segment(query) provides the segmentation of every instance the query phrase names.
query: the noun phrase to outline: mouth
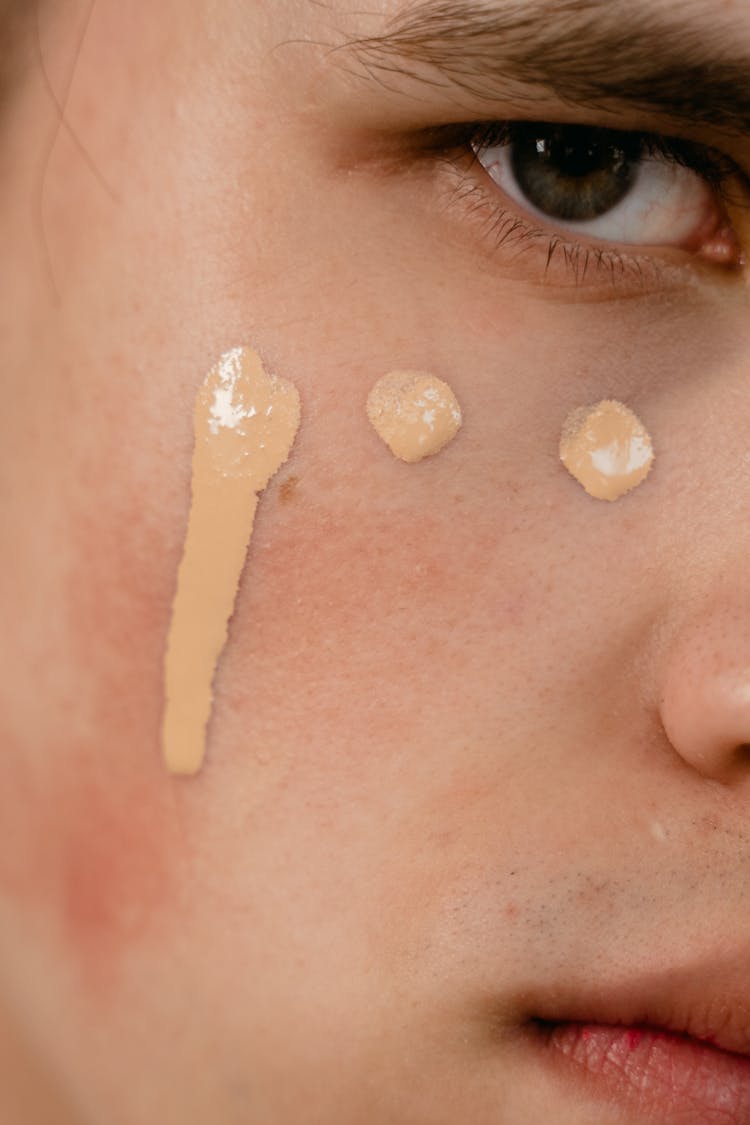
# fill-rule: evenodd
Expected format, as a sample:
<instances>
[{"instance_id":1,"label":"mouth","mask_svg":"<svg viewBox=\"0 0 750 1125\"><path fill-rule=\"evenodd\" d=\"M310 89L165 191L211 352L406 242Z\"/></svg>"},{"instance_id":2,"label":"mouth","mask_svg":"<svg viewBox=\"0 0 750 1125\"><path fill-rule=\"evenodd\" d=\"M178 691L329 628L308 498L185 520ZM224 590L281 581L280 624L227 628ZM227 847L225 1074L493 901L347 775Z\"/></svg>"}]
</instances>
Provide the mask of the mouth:
<instances>
[{"instance_id":1,"label":"mouth","mask_svg":"<svg viewBox=\"0 0 750 1125\"><path fill-rule=\"evenodd\" d=\"M559 995L528 1022L526 1031L542 1065L565 1085L576 1087L578 1093L623 1109L641 1125L750 1125L750 1015L739 997L748 991L749 972L739 987L712 994L696 980L671 981L668 988L653 982L646 988L630 987L611 997L598 990L589 997L563 998Z\"/></svg>"},{"instance_id":2,"label":"mouth","mask_svg":"<svg viewBox=\"0 0 750 1125\"><path fill-rule=\"evenodd\" d=\"M547 1064L558 1069L561 1079L579 1080L590 1094L623 1105L637 1115L637 1120L665 1125L750 1125L750 1057L728 1052L708 1042L649 1025L629 1026L571 1022L552 1024L539 1023L536 1034Z\"/></svg>"}]
</instances>

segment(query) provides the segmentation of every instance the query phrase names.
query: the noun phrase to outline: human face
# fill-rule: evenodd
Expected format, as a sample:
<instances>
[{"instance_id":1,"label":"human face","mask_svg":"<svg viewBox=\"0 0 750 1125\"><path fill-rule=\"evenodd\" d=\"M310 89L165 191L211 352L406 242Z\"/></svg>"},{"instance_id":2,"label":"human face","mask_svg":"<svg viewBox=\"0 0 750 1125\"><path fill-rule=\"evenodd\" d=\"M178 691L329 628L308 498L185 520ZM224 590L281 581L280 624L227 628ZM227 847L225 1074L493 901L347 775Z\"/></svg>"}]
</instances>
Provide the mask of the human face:
<instances>
[{"instance_id":1,"label":"human face","mask_svg":"<svg viewBox=\"0 0 750 1125\"><path fill-rule=\"evenodd\" d=\"M682 231L694 193L646 216L661 223L640 246L637 207L627 231L576 233L530 213L474 160L466 122L531 120L662 134L748 167L750 152L730 78L747 76L750 14L743 3L553 4L535 21L536 1L495 0L472 43L499 52L495 76L466 70L468 11L434 28L430 58L410 40L374 42L425 10L415 3L300 0L68 0L17 31L18 72L7 88L2 141L2 538L4 553L0 795L0 985L9 1026L39 1075L34 1088L6 1083L28 1122L81 1122L249 1125L545 1125L750 1122L749 1063L666 1035L664 1029L750 1051L749 698L750 641L748 392L747 186L738 170L724 194L685 175L712 227ZM170 778L160 763L163 657L189 502L192 403L200 380L222 351L246 343L300 390L305 414L291 462L264 493L216 688L206 767L194 780ZM650 428L657 462L645 484L613 505L588 498L558 461L560 427L569 410L610 397L628 404ZM393 368L427 370L449 382L464 408L463 431L440 455L412 467L394 460L369 426L364 405L374 381ZM630 100L611 39L632 34L630 61L650 70ZM698 98L703 57L736 61ZM544 87L558 43L573 60ZM54 1109L35 1106L42 1077L54 1085ZM709 107L737 108L736 120L710 122ZM616 1032L615 1024L661 1027L661 1035Z\"/></svg>"}]
</instances>

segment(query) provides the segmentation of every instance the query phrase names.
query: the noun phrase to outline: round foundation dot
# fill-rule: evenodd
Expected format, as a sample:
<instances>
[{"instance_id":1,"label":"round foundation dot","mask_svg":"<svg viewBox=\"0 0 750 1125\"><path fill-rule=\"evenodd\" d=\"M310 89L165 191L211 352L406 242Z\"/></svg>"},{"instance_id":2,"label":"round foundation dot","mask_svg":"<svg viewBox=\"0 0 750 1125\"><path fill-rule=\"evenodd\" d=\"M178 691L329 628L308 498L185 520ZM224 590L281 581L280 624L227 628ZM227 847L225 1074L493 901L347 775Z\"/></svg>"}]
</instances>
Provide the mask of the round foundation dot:
<instances>
[{"instance_id":1,"label":"round foundation dot","mask_svg":"<svg viewBox=\"0 0 750 1125\"><path fill-rule=\"evenodd\" d=\"M603 400L592 406L577 408L566 418L560 443L560 458L570 473L593 498L604 500L615 501L642 483L648 475L654 462L654 451L650 436L638 417L625 405L615 400Z\"/></svg>"},{"instance_id":2,"label":"round foundation dot","mask_svg":"<svg viewBox=\"0 0 750 1125\"><path fill-rule=\"evenodd\" d=\"M375 430L396 457L408 463L414 463L439 452L457 435L462 423L461 409L453 391L445 382L430 374L415 372L395 371L386 375L375 384L367 399L367 414Z\"/></svg>"}]
</instances>

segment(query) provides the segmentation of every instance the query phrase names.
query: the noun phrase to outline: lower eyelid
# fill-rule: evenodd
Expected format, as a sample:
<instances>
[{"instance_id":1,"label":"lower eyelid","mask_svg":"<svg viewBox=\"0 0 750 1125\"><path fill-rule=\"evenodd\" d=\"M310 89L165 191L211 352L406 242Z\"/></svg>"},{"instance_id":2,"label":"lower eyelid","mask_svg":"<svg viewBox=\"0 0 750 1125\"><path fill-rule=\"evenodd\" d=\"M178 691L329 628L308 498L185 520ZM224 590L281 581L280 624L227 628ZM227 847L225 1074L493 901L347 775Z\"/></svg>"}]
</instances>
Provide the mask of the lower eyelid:
<instances>
[{"instance_id":1,"label":"lower eyelid","mask_svg":"<svg viewBox=\"0 0 750 1125\"><path fill-rule=\"evenodd\" d=\"M499 196L500 192L467 149L438 155L435 188L439 199L438 210L449 222L455 221L459 239L465 244L467 226L474 231L480 253L494 263L499 274L550 290L580 290L582 298L603 299L646 295L669 288L680 288L695 283L697 272L696 254L669 247L657 254L592 239L578 239L563 230L544 226L529 215L523 215L511 199L492 198L492 192Z\"/></svg>"},{"instance_id":2,"label":"lower eyelid","mask_svg":"<svg viewBox=\"0 0 750 1125\"><path fill-rule=\"evenodd\" d=\"M641 292L658 287L658 264L648 259L644 261L622 254L615 246L608 247L567 239L564 232L556 232L534 225L533 220L506 206L500 201L490 201L484 188L454 177L452 185L448 185L445 212L458 214L463 227L468 222L476 229L484 251L498 263L505 273L508 267L515 273L521 272L524 280L553 286L580 287L587 284L599 288L604 281L608 287L619 282L625 289Z\"/></svg>"}]
</instances>

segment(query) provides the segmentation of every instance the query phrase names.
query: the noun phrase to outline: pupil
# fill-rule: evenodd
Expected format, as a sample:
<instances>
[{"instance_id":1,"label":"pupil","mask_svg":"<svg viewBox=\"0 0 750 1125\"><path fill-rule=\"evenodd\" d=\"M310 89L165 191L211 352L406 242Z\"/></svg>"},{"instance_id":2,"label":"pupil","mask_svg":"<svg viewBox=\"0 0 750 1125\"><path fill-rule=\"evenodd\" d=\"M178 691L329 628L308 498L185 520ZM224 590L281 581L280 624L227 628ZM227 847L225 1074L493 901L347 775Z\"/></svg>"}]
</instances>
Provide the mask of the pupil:
<instances>
[{"instance_id":1,"label":"pupil","mask_svg":"<svg viewBox=\"0 0 750 1125\"><path fill-rule=\"evenodd\" d=\"M568 221L588 221L603 216L625 198L634 185L640 166L639 142L625 134L582 126L553 126L532 124L519 127L511 145L511 165L518 185L536 209L553 218Z\"/></svg>"}]
</instances>

